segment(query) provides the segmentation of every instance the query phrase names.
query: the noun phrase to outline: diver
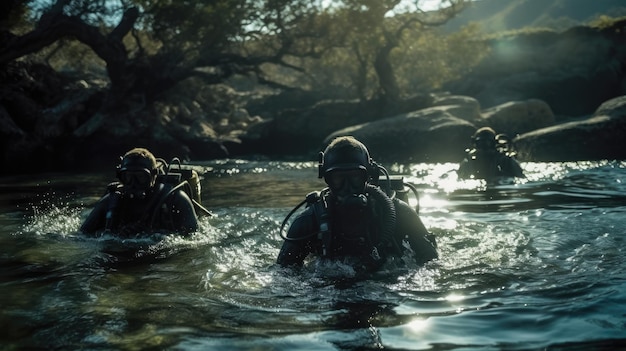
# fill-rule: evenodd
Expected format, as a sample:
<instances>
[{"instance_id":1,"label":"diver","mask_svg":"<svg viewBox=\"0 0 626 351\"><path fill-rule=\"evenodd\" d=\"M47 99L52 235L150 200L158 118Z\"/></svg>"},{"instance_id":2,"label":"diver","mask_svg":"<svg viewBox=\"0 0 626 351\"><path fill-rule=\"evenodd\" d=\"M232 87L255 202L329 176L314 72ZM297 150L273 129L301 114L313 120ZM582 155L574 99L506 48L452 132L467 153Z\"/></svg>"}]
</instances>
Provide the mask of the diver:
<instances>
[{"instance_id":1,"label":"diver","mask_svg":"<svg viewBox=\"0 0 626 351\"><path fill-rule=\"evenodd\" d=\"M390 257L401 257L408 252L419 265L438 257L434 237L426 229L416 211L407 203L394 196L390 190L377 185L381 171L388 176L386 170L371 159L368 150L362 143L351 136L335 138L320 155L318 177L324 179L328 187L319 192L311 192L303 202L291 212L283 222L283 226L299 206L306 202L307 208L296 217L284 237L283 227L279 228L284 241L276 262L282 266L301 266L309 255L338 260L350 264L357 269L370 272L380 268Z\"/></svg>"},{"instance_id":2,"label":"diver","mask_svg":"<svg viewBox=\"0 0 626 351\"><path fill-rule=\"evenodd\" d=\"M107 188L107 192L96 204L80 228L80 232L89 235L96 235L106 233L121 237L133 237L141 234L158 231L172 232L185 235L198 230L198 219L195 208L205 209L194 199L195 195L186 179L180 182L180 173L169 173L169 168L165 170L166 163L159 159L159 164L153 154L145 148L134 148L124 155L116 169L119 182L112 182ZM199 192L199 181L196 185ZM167 181L171 179L176 181Z\"/></svg>"},{"instance_id":3,"label":"diver","mask_svg":"<svg viewBox=\"0 0 626 351\"><path fill-rule=\"evenodd\" d=\"M511 146L507 136L501 134L497 137L495 131L489 127L482 127L476 131L472 137L472 148L467 150L467 155L461 162L457 171L458 178L469 179L479 179L492 180L501 177L516 177L525 178L524 173L520 165L514 157L515 153L511 150Z\"/></svg>"}]
</instances>

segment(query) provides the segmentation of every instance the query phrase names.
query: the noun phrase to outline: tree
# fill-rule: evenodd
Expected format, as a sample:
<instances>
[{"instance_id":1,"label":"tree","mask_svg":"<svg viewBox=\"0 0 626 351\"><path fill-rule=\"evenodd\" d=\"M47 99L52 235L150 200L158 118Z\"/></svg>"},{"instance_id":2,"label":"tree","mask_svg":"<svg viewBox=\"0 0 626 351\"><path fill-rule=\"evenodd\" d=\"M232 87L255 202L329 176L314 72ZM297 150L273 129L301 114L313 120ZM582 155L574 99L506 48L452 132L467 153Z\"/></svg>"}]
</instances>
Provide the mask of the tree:
<instances>
[{"instance_id":1,"label":"tree","mask_svg":"<svg viewBox=\"0 0 626 351\"><path fill-rule=\"evenodd\" d=\"M304 76L313 82L325 81L324 61L333 60L350 74L353 89L361 100L396 101L402 93L391 58L408 33L417 33L425 28L441 24L458 12L467 0L445 0L447 6L435 14L425 13L417 7L411 11L399 11L400 0L346 0L327 5L327 1L293 0L205 0L184 1L155 0L10 0L2 4L11 15L0 15L0 47L0 71L12 64L39 56L40 61L50 63L64 54L63 70L91 67L93 72L102 71L108 81L107 90L88 102L90 108L67 123L61 123L60 118L52 118L55 129L66 128L64 132L47 133L48 124L31 130L44 130L44 135L34 135L31 139L47 148L58 141L49 138L68 134L82 141L96 133L104 140L124 136L132 142L137 135L169 135L172 139L180 138L180 133L172 137L167 125L170 115L157 120L155 110L171 90L190 78L199 79L206 85L223 83L236 76L250 77L260 84L282 89L300 89L304 86L292 77ZM93 61L88 65L79 61L85 56L73 54L78 51L92 53ZM318 62L319 71L311 71L311 62Z\"/></svg>"},{"instance_id":2,"label":"tree","mask_svg":"<svg viewBox=\"0 0 626 351\"><path fill-rule=\"evenodd\" d=\"M254 75L260 83L281 87L278 81L267 76L262 68L264 64L278 65L305 74L305 68L294 63L297 58L319 59L332 50L338 48L350 50L356 68L354 78L355 88L361 99L369 99L368 79L369 67L373 68L378 82L374 94L391 101L398 99L401 94L390 57L391 52L400 45L405 31L418 32L426 28L441 25L462 10L467 0L446 0L439 11L428 13L420 10L420 0L415 1L411 10L400 6L407 1L395 0L344 0L330 7L304 0L204 0L190 1L147 0L111 1L58 0L41 9L42 13L32 31L6 41L0 54L1 65L67 39L75 39L89 47L104 62L110 83L109 93L101 112L108 114L128 110L129 100L141 105L152 102L179 82L192 76L199 76L209 84L223 82L234 74ZM6 4L31 4L37 3L14 0Z\"/></svg>"},{"instance_id":3,"label":"tree","mask_svg":"<svg viewBox=\"0 0 626 351\"><path fill-rule=\"evenodd\" d=\"M400 99L401 93L391 59L391 52L402 45L403 38L416 36L407 36L406 32L419 33L444 24L464 9L468 0L454 0L442 1L438 11L428 12L421 10L419 1L414 1L411 9L406 1L396 0L346 0L345 5L345 21L351 25L347 28L350 34L346 36L355 57L360 66L369 65L373 68L378 81L376 95L385 101L392 102ZM368 70L361 66L357 80L362 85L368 80L364 75ZM363 93L367 90L364 86L359 86L358 90Z\"/></svg>"},{"instance_id":4,"label":"tree","mask_svg":"<svg viewBox=\"0 0 626 351\"><path fill-rule=\"evenodd\" d=\"M0 66L66 39L74 39L88 46L105 64L110 87L102 107L93 120L101 122L88 124L76 132L82 136L88 135L96 130L105 119L138 109L128 107L133 103L139 108L156 100L179 82L193 76L200 77L208 84L220 83L235 74L256 74L262 83L268 83L259 67L265 62L294 68L283 59L288 55L314 55L301 45L308 36L317 35L305 32L307 18L317 9L306 0L270 0L262 2L247 0L201 0L190 2L137 0L128 2L65 0L58 0L45 8L32 30L22 35L13 35L0 49Z\"/></svg>"}]
</instances>

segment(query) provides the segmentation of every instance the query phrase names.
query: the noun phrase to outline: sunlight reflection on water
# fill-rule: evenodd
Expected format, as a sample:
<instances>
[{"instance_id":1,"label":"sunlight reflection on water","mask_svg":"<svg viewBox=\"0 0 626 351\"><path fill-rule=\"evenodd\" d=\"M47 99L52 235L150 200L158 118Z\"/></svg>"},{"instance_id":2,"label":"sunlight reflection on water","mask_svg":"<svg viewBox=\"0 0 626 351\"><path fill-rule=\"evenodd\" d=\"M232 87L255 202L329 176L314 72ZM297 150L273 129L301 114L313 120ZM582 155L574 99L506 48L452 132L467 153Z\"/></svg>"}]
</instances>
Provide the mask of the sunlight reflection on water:
<instances>
[{"instance_id":1,"label":"sunlight reflection on water","mask_svg":"<svg viewBox=\"0 0 626 351\"><path fill-rule=\"evenodd\" d=\"M420 199L408 197L411 205L418 206L425 225L437 238L441 259L422 266L391 263L369 279L357 279L346 265L316 262L297 272L274 265L281 242L277 231L285 215L311 191L325 186L317 177L315 163L221 160L198 165L202 170L203 203L217 216L202 219L200 230L188 238L165 235L125 241L109 237L89 239L76 235L76 230L108 179L91 175L59 175L15 185L13 194L4 188L2 242L3 286L6 304L1 322L13 329L5 338L10 345L31 346L46 341L51 348L133 349L139 344L168 349L315 349L402 348L407 349L462 348L545 348L556 343L576 343L623 337L623 316L614 312L626 303L626 262L622 229L626 223L626 162L523 163L527 178L488 184L480 180L458 181L454 164L389 165L392 174L401 175L417 187Z\"/></svg>"}]
</instances>

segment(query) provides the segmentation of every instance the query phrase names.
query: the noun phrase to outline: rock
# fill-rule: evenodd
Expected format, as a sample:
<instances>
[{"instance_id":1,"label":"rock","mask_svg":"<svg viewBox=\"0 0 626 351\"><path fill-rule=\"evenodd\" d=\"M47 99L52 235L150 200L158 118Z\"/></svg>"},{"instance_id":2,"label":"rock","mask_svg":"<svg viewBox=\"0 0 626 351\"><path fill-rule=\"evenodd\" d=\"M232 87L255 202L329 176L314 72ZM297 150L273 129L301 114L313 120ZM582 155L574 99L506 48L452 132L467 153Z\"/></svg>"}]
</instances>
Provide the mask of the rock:
<instances>
[{"instance_id":1,"label":"rock","mask_svg":"<svg viewBox=\"0 0 626 351\"><path fill-rule=\"evenodd\" d=\"M626 95L608 101L601 105L592 117L579 121L574 121L536 130L519 136L513 140L516 149L520 160L549 162L547 161L569 161L615 159L626 159L626 149L623 144L626 137Z\"/></svg>"},{"instance_id":2,"label":"rock","mask_svg":"<svg viewBox=\"0 0 626 351\"><path fill-rule=\"evenodd\" d=\"M598 116L605 115L610 117L619 118L624 118L626 115L626 95L614 98L605 102L595 111L594 115Z\"/></svg>"},{"instance_id":3,"label":"rock","mask_svg":"<svg viewBox=\"0 0 626 351\"><path fill-rule=\"evenodd\" d=\"M479 101L472 97L457 95L443 95L435 98L432 105L435 106L448 106L447 112L459 118L475 124L476 122L480 123L481 117L481 107Z\"/></svg>"},{"instance_id":4,"label":"rock","mask_svg":"<svg viewBox=\"0 0 626 351\"><path fill-rule=\"evenodd\" d=\"M431 105L434 100L433 96L429 94L417 94L391 104L386 104L380 100L361 102L357 100L327 100L321 101L312 106L305 108L283 110L273 118L252 124L246 132L241 137L242 142L240 150L250 150L256 153L263 153L273 155L297 155L308 154L319 151L318 148L325 137L334 131L367 122L384 119L398 114L423 108ZM448 107L452 110L456 107Z\"/></svg>"},{"instance_id":5,"label":"rock","mask_svg":"<svg viewBox=\"0 0 626 351\"><path fill-rule=\"evenodd\" d=\"M511 137L538 129L553 126L556 122L555 117L549 105L543 101L536 99L532 99L524 101L512 101L488 109L482 112L482 117L484 121L484 125L490 126L498 133L505 133Z\"/></svg>"},{"instance_id":6,"label":"rock","mask_svg":"<svg viewBox=\"0 0 626 351\"><path fill-rule=\"evenodd\" d=\"M240 149L248 152L275 155L289 155L306 154L318 148L324 137L336 130L368 121L381 116L371 111L366 111L358 101L323 101L310 108L284 110L275 117L251 125L244 135L241 135L242 144Z\"/></svg>"},{"instance_id":7,"label":"rock","mask_svg":"<svg viewBox=\"0 0 626 351\"><path fill-rule=\"evenodd\" d=\"M333 138L345 135L352 135L367 145L374 159L383 162L448 162L462 159L467 142L476 129L471 123L447 113L445 105L408 113L389 118L354 126L336 131L325 138L324 145L328 144Z\"/></svg>"},{"instance_id":8,"label":"rock","mask_svg":"<svg viewBox=\"0 0 626 351\"><path fill-rule=\"evenodd\" d=\"M250 119L250 115L249 117L248 111L242 108L236 108L232 113L229 119L230 119L232 123L248 122Z\"/></svg>"},{"instance_id":9,"label":"rock","mask_svg":"<svg viewBox=\"0 0 626 351\"><path fill-rule=\"evenodd\" d=\"M188 137L190 140L197 139L203 140L208 139L214 140L217 139L217 134L209 123L205 121L200 120L196 120L192 125Z\"/></svg>"}]
</instances>

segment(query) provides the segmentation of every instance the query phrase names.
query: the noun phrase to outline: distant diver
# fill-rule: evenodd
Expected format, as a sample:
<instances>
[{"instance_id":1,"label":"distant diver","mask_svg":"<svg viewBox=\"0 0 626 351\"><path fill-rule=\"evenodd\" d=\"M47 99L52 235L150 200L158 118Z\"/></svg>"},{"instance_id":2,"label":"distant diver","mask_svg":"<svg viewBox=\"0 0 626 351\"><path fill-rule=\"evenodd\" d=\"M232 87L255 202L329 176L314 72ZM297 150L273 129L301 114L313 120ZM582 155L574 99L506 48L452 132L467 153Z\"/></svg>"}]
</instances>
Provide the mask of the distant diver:
<instances>
[{"instance_id":1,"label":"distant diver","mask_svg":"<svg viewBox=\"0 0 626 351\"><path fill-rule=\"evenodd\" d=\"M502 177L525 177L524 173L520 165L515 158L510 146L510 142L507 136L503 134L496 135L495 131L489 127L484 127L477 130L471 138L472 144L472 148L467 150L466 156L460 163L457 172L459 178L466 179L483 179L490 180Z\"/></svg>"}]
</instances>

